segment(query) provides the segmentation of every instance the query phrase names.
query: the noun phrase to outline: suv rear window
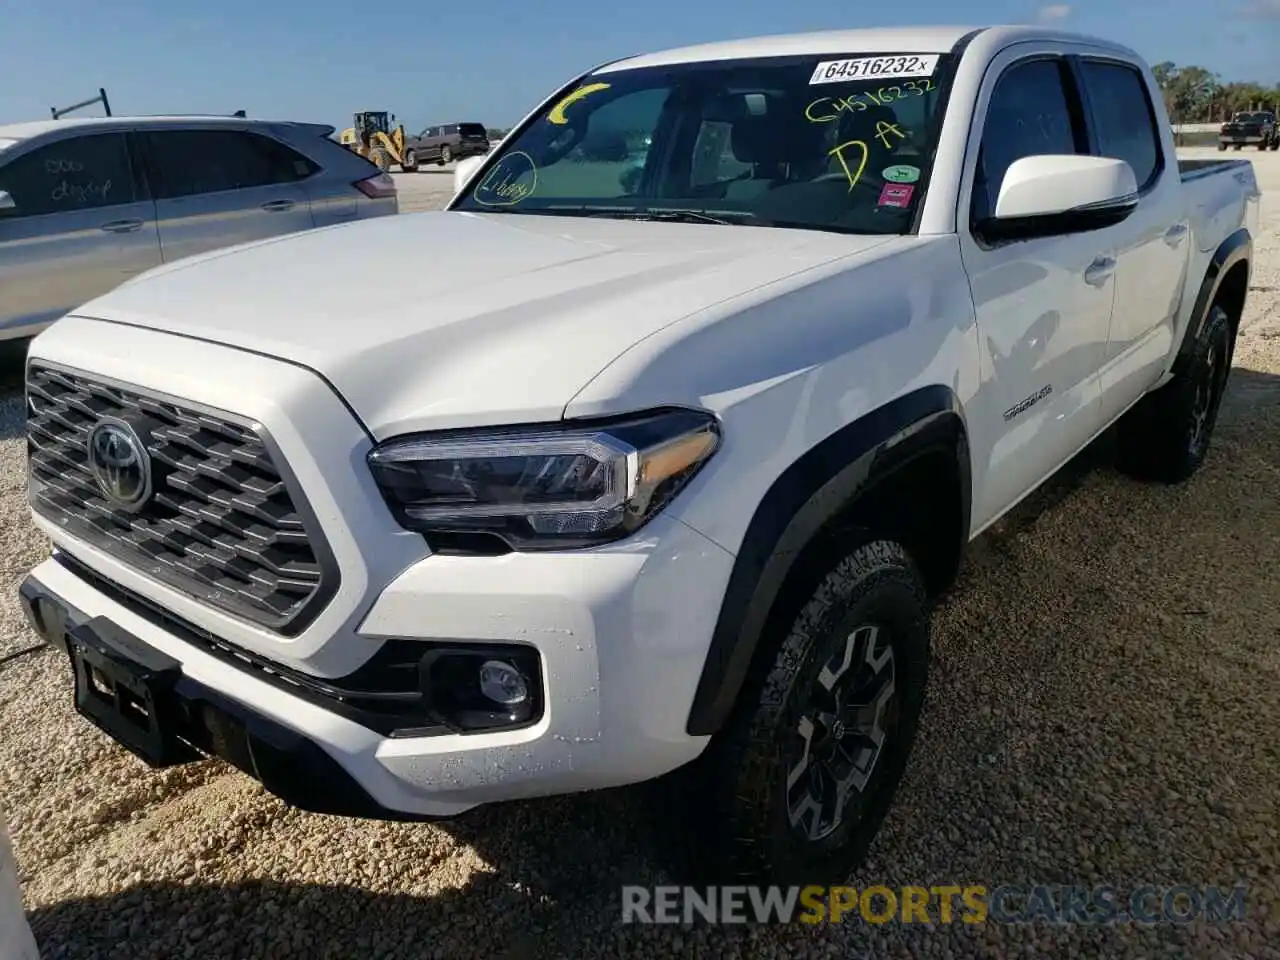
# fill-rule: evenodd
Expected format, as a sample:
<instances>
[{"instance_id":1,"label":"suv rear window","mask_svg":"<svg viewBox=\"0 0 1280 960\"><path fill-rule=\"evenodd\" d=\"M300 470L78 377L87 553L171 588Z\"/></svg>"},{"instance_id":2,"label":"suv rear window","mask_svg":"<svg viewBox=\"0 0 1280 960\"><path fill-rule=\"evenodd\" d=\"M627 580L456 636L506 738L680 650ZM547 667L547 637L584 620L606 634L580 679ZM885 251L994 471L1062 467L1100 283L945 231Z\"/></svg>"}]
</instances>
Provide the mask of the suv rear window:
<instances>
[{"instance_id":1,"label":"suv rear window","mask_svg":"<svg viewBox=\"0 0 1280 960\"><path fill-rule=\"evenodd\" d=\"M156 199L172 199L200 194L296 182L312 175L318 168L312 161L280 142L257 133L239 130L170 130L143 133L158 176Z\"/></svg>"},{"instance_id":2,"label":"suv rear window","mask_svg":"<svg viewBox=\"0 0 1280 960\"><path fill-rule=\"evenodd\" d=\"M459 127L460 134L465 137L486 137L486 129L482 124L474 123L461 123Z\"/></svg>"}]
</instances>

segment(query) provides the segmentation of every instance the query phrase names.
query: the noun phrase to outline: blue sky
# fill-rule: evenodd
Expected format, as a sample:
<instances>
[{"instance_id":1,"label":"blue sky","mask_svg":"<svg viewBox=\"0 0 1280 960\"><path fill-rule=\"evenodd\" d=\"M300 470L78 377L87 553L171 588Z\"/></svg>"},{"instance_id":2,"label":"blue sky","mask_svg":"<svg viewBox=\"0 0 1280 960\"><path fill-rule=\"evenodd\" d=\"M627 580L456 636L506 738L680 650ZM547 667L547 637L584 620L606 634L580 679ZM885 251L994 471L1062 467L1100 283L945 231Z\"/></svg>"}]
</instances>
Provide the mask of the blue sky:
<instances>
[{"instance_id":1,"label":"blue sky","mask_svg":"<svg viewBox=\"0 0 1280 960\"><path fill-rule=\"evenodd\" d=\"M346 126L354 109L390 109L414 131L430 122L472 118L493 126L511 124L554 87L602 60L664 47L769 33L891 24L1030 22L1040 18L1128 43L1150 59L1201 64L1229 79L1280 83L1280 0L1082 0L1046 3L1033 0L916 0L910 3L851 3L846 0L599 0L493 0L381 3L340 0L221 0L213 5L185 0L67 0L53 5L29 0L0 0L0 122L45 118L50 108L79 102L105 86L116 114L248 111L250 116L319 121Z\"/></svg>"}]
</instances>

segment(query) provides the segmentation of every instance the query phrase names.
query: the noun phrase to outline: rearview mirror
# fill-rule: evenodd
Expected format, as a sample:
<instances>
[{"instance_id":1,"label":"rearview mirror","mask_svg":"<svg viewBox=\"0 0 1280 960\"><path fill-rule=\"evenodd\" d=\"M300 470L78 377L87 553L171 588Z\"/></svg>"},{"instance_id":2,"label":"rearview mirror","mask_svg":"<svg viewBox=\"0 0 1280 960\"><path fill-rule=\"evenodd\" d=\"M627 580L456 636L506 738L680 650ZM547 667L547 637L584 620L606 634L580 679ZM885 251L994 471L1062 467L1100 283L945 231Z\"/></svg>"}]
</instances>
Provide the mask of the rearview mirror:
<instances>
[{"instance_id":1,"label":"rearview mirror","mask_svg":"<svg viewBox=\"0 0 1280 960\"><path fill-rule=\"evenodd\" d=\"M454 194L460 193L470 176L485 160L487 156L471 156L458 161L455 167L454 176Z\"/></svg>"},{"instance_id":2,"label":"rearview mirror","mask_svg":"<svg viewBox=\"0 0 1280 960\"><path fill-rule=\"evenodd\" d=\"M1002 182L993 217L979 225L981 233L989 240L1008 240L1082 232L1103 228L1124 221L1138 204L1138 188L1132 168L1124 160L1076 155L1041 155L1019 159L1009 166Z\"/></svg>"},{"instance_id":3,"label":"rearview mirror","mask_svg":"<svg viewBox=\"0 0 1280 960\"><path fill-rule=\"evenodd\" d=\"M16 203L8 192L0 190L0 212L3 212L16 210Z\"/></svg>"}]
</instances>

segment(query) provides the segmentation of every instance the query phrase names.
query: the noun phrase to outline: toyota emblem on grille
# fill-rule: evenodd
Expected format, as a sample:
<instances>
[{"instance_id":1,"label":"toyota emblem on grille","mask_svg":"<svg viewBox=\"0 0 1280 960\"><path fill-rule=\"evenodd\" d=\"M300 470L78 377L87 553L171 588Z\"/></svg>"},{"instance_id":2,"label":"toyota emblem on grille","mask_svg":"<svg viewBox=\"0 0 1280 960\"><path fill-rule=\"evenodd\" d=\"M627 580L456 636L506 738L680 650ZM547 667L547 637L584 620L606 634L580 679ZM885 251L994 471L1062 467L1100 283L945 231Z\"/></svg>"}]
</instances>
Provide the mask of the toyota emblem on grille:
<instances>
[{"instance_id":1,"label":"toyota emblem on grille","mask_svg":"<svg viewBox=\"0 0 1280 960\"><path fill-rule=\"evenodd\" d=\"M87 440L88 465L102 493L116 507L130 511L138 511L149 499L152 492L152 466L150 456L144 444L131 425L121 420L103 418L90 430Z\"/></svg>"}]
</instances>

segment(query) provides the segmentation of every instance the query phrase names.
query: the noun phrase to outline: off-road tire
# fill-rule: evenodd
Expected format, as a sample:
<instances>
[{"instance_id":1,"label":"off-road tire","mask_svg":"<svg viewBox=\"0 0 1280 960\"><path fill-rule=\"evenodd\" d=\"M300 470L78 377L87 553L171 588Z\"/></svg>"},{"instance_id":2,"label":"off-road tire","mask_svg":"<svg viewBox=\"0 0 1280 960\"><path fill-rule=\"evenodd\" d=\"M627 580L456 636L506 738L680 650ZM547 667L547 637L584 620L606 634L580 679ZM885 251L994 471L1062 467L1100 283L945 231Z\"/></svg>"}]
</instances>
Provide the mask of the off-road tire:
<instances>
[{"instance_id":1,"label":"off-road tire","mask_svg":"<svg viewBox=\"0 0 1280 960\"><path fill-rule=\"evenodd\" d=\"M1222 397L1229 379L1234 345L1231 318L1223 307L1215 304L1188 358L1167 384L1142 399L1118 423L1118 466L1133 477L1173 484L1185 481L1200 468L1208 452Z\"/></svg>"},{"instance_id":2,"label":"off-road tire","mask_svg":"<svg viewBox=\"0 0 1280 960\"><path fill-rule=\"evenodd\" d=\"M927 680L930 640L928 602L922 578L900 544L885 540L853 541L854 547L823 574L815 577L816 584L784 637L761 638L773 651L758 659L740 693L733 714L699 759L679 772L672 801L683 808L681 842L684 855L674 862L690 882L808 884L842 882L863 860L891 804L915 738ZM877 726L887 731L862 791L853 794L844 819L828 836L814 839L799 836L793 825L787 778L800 766L793 762L802 743L802 757L817 756L818 734L802 739L800 732L806 695L833 664L853 664L835 685L857 685L856 669L866 673L875 650L883 661L885 646L891 647L890 665L897 708L871 706ZM869 650L850 641L873 626L878 628Z\"/></svg>"}]
</instances>

